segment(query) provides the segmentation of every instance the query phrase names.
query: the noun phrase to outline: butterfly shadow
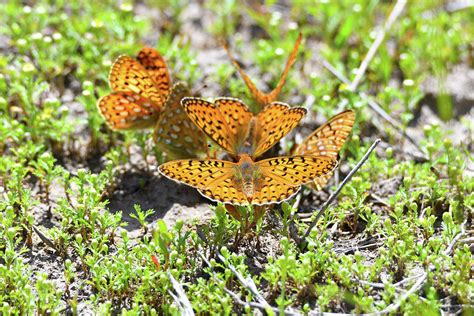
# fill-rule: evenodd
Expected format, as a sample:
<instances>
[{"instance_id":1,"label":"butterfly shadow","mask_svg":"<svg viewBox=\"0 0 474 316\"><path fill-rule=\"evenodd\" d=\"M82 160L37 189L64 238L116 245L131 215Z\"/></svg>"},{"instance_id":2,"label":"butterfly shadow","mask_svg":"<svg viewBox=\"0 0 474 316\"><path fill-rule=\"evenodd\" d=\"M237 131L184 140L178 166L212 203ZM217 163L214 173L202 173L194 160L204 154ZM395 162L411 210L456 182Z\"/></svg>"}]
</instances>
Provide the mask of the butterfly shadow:
<instances>
[{"instance_id":1,"label":"butterfly shadow","mask_svg":"<svg viewBox=\"0 0 474 316\"><path fill-rule=\"evenodd\" d=\"M151 174L144 171L126 171L117 179L117 184L113 192L108 196L110 212L115 213L122 210L122 221L128 224L125 229L129 231L139 230L141 228L139 222L130 215L136 213L134 207L136 204L140 205L142 212L152 208L155 212L147 218L147 222L153 226L158 219L163 219L171 227L178 219L189 220L193 218L201 218L206 215L211 215L211 211L209 207L209 202L193 188L185 185L179 184L164 177Z\"/></svg>"}]
</instances>

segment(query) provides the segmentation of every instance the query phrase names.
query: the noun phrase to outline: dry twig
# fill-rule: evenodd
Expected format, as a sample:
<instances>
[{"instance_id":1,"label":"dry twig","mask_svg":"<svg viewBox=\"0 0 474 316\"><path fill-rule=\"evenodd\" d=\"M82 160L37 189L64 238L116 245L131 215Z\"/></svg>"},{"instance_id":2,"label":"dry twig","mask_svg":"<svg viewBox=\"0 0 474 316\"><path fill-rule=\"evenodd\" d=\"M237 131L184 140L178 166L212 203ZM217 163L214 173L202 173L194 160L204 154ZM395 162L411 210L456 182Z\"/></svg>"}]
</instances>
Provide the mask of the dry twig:
<instances>
[{"instance_id":1,"label":"dry twig","mask_svg":"<svg viewBox=\"0 0 474 316\"><path fill-rule=\"evenodd\" d=\"M269 304L265 299L259 292L252 278L244 278L235 268L232 264L228 263L222 255L218 254L218 258L220 259L222 263L227 264L228 267L234 274L238 279L240 283L248 289L256 298L259 303L263 306L267 308L272 308Z\"/></svg>"},{"instance_id":2,"label":"dry twig","mask_svg":"<svg viewBox=\"0 0 474 316\"><path fill-rule=\"evenodd\" d=\"M169 293L173 298L177 304L179 308L181 315L188 316L193 316L195 315L191 304L181 284L174 278L170 272L168 272L168 276L174 289L176 293L176 295L170 290L169 289Z\"/></svg>"},{"instance_id":3,"label":"dry twig","mask_svg":"<svg viewBox=\"0 0 474 316\"><path fill-rule=\"evenodd\" d=\"M224 285L224 291L231 296L234 302L242 306L249 306L252 308L257 309L264 313L272 314L277 313L278 315L281 311L277 308L270 306L264 299L265 303L264 304L260 303L252 302L248 302L241 300L239 296L233 292L228 289ZM212 269L212 266L205 256L201 252L199 254L208 267ZM285 315L291 315L298 316L302 314L295 312L289 310L285 310ZM214 271L212 271L212 276L216 282L221 282L217 277ZM239 276L244 278L241 275Z\"/></svg>"},{"instance_id":4,"label":"dry twig","mask_svg":"<svg viewBox=\"0 0 474 316\"><path fill-rule=\"evenodd\" d=\"M376 102L369 96L363 92L357 92L360 98L366 101L371 109L390 124L404 137L417 148L419 152L423 154L423 160L428 160L422 150L414 139L409 136L403 128L401 124L394 119ZM351 82L336 69L322 56L318 56L317 61L327 69L342 82L350 86ZM377 129L379 127L376 125Z\"/></svg>"}]
</instances>

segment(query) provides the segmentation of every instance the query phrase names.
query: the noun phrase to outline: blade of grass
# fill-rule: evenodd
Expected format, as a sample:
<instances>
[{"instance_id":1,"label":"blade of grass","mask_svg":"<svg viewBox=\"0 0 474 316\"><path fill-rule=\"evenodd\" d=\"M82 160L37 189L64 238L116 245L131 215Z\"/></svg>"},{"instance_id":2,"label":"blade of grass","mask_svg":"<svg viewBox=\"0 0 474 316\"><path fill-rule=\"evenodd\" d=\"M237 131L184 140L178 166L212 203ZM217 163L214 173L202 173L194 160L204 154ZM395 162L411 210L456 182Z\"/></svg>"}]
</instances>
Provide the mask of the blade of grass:
<instances>
[{"instance_id":1,"label":"blade of grass","mask_svg":"<svg viewBox=\"0 0 474 316\"><path fill-rule=\"evenodd\" d=\"M377 35L367 54L357 70L355 78L349 86L349 89L354 92L355 92L359 84L367 69L369 64L375 55L376 52L383 41L387 32L403 10L407 2L406 0L398 0L381 30Z\"/></svg>"}]
</instances>

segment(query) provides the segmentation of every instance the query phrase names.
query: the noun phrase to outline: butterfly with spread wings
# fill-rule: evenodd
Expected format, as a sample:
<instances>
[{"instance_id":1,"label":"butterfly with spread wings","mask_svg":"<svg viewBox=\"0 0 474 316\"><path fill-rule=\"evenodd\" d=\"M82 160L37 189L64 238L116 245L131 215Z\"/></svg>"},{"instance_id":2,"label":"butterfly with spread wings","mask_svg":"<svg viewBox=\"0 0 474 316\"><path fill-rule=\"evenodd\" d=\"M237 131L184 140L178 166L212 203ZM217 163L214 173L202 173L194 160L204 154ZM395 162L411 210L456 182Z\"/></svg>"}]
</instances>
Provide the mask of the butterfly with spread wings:
<instances>
[{"instance_id":1,"label":"butterfly with spread wings","mask_svg":"<svg viewBox=\"0 0 474 316\"><path fill-rule=\"evenodd\" d=\"M164 163L159 168L160 173L173 180L187 184L198 189L200 193L211 200L234 205L262 205L279 203L288 199L295 195L303 184L310 183L315 179L331 172L337 166L337 160L329 157L304 155L289 157L277 157L254 162L248 155L243 154L237 163L228 161L212 159L202 160L180 160Z\"/></svg>"},{"instance_id":2,"label":"butterfly with spread wings","mask_svg":"<svg viewBox=\"0 0 474 316\"><path fill-rule=\"evenodd\" d=\"M233 98L218 98L211 102L205 100L200 98L193 98L187 97L182 99L181 104L191 120L198 127L211 139L232 156L237 157L242 154L247 154L253 159L258 158L295 127L306 114L306 109L299 107L291 107L284 103L278 102L274 102L268 105L258 114L254 115L246 105L240 100Z\"/></svg>"},{"instance_id":3,"label":"butterfly with spread wings","mask_svg":"<svg viewBox=\"0 0 474 316\"><path fill-rule=\"evenodd\" d=\"M159 167L159 171L168 178L195 187L205 196L212 200L235 205L261 205L279 203L292 197L300 189L301 185L309 183L315 179L331 172L337 164L337 160L331 157L308 155L299 155L291 157L279 157L254 161L296 126L306 113L306 109L297 107L292 108L283 103L275 102L268 105L257 115L252 114L248 107L238 99L228 98L217 98L212 103L199 98L184 98L181 102L185 111L193 122L208 136L231 155L237 158L237 162L212 159L202 160L181 160L168 162Z\"/></svg>"},{"instance_id":4,"label":"butterfly with spread wings","mask_svg":"<svg viewBox=\"0 0 474 316\"><path fill-rule=\"evenodd\" d=\"M184 83L180 82L172 85L167 65L162 57L155 49L146 47L138 53L137 59L122 55L114 62L109 77L112 93L101 98L98 102L99 111L105 119L108 125L115 130L128 130L154 127L154 139L157 147L166 153L169 159L174 158L189 158L202 156L207 154L207 144L205 135L192 123L180 105L180 100L185 96L190 96L190 90Z\"/></svg>"}]
</instances>

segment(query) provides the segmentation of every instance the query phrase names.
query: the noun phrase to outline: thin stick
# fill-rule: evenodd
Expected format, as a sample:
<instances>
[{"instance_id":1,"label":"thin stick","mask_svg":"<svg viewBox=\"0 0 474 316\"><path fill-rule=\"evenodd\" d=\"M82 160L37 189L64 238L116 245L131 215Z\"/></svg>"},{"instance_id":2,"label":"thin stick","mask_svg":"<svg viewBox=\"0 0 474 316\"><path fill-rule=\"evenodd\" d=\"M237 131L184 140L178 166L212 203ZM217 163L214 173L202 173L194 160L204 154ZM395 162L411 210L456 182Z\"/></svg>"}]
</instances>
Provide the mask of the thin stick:
<instances>
[{"instance_id":1,"label":"thin stick","mask_svg":"<svg viewBox=\"0 0 474 316\"><path fill-rule=\"evenodd\" d=\"M337 78L346 85L351 85L351 83L348 79L347 77L346 77L341 73L326 59L322 56L321 55L317 55L315 60L328 70Z\"/></svg>"},{"instance_id":2,"label":"thin stick","mask_svg":"<svg viewBox=\"0 0 474 316\"><path fill-rule=\"evenodd\" d=\"M396 287L398 287L412 280L420 278L423 274L424 273L419 274L414 276L408 277L394 284L392 284Z\"/></svg>"},{"instance_id":3,"label":"thin stick","mask_svg":"<svg viewBox=\"0 0 474 316\"><path fill-rule=\"evenodd\" d=\"M388 314L398 310L402 303L411 295L420 289L423 285L427 277L427 273L426 272L422 274L422 275L414 285L407 291L403 293L400 297L395 303L391 304L384 309L380 311L368 314L363 314L365 315L369 315L371 316Z\"/></svg>"},{"instance_id":4,"label":"thin stick","mask_svg":"<svg viewBox=\"0 0 474 316\"><path fill-rule=\"evenodd\" d=\"M234 274L238 279L242 285L246 287L256 298L258 302L262 305L268 307L266 308L271 308L270 304L266 301L264 297L260 294L252 278L244 278L235 268L232 264L228 263L222 255L218 254L218 258L220 259L222 263L226 264L228 267Z\"/></svg>"},{"instance_id":5,"label":"thin stick","mask_svg":"<svg viewBox=\"0 0 474 316\"><path fill-rule=\"evenodd\" d=\"M465 227L466 221L464 221L461 225L461 231L457 236L456 235L446 249L444 253L446 255L450 255L453 250L456 243L464 236L465 232Z\"/></svg>"},{"instance_id":6,"label":"thin stick","mask_svg":"<svg viewBox=\"0 0 474 316\"><path fill-rule=\"evenodd\" d=\"M52 241L47 237L34 225L32 227L35 232L38 236L45 244L51 248L56 251L59 251Z\"/></svg>"},{"instance_id":7,"label":"thin stick","mask_svg":"<svg viewBox=\"0 0 474 316\"><path fill-rule=\"evenodd\" d=\"M474 1L470 0L471 1L459 1L446 4L446 11L448 11L450 13L466 9L474 6Z\"/></svg>"},{"instance_id":8,"label":"thin stick","mask_svg":"<svg viewBox=\"0 0 474 316\"><path fill-rule=\"evenodd\" d=\"M280 313L280 309L270 306L268 303L264 304L253 302L248 302L241 300L239 296L233 292L228 289L224 286L223 288L225 292L231 296L235 303L244 306L249 306L253 308L259 309L262 313L266 313L270 314L269 311L273 311L274 313L279 314ZM211 270L214 269L210 263L207 259L203 254L199 252L199 254L202 259ZM303 315L301 314L287 309L284 311L285 315L289 315L296 316ZM223 282L218 279L214 271L212 271L213 278L217 282Z\"/></svg>"},{"instance_id":9,"label":"thin stick","mask_svg":"<svg viewBox=\"0 0 474 316\"><path fill-rule=\"evenodd\" d=\"M394 7L381 31L377 35L377 36L364 59L361 64L357 71L356 76L348 88L352 91L356 91L357 88L368 67L369 64L375 55L376 52L383 41L387 32L403 10L407 2L406 0L398 0Z\"/></svg>"},{"instance_id":10,"label":"thin stick","mask_svg":"<svg viewBox=\"0 0 474 316\"><path fill-rule=\"evenodd\" d=\"M309 226L306 231L303 237L302 241L306 240L313 227L314 227L319 219L328 207L336 198L342 189L352 177L365 162L376 147L380 143L381 139L377 139L371 146L367 152L357 164L346 177L341 183L335 192L334 191L325 203L324 203L319 212Z\"/></svg>"},{"instance_id":11,"label":"thin stick","mask_svg":"<svg viewBox=\"0 0 474 316\"><path fill-rule=\"evenodd\" d=\"M386 207L391 209L392 207L389 203L384 200L379 196L374 193L370 193L370 197L371 197L380 204Z\"/></svg>"},{"instance_id":12,"label":"thin stick","mask_svg":"<svg viewBox=\"0 0 474 316\"><path fill-rule=\"evenodd\" d=\"M169 291L169 293L173 298L178 305L181 315L189 316L193 316L195 315L191 304L181 284L174 278L170 272L168 272L168 276L176 293L176 295L171 292L173 291Z\"/></svg>"},{"instance_id":13,"label":"thin stick","mask_svg":"<svg viewBox=\"0 0 474 316\"><path fill-rule=\"evenodd\" d=\"M469 237L471 238L466 238L459 241L460 243L465 244L470 244L474 243L474 237Z\"/></svg>"},{"instance_id":14,"label":"thin stick","mask_svg":"<svg viewBox=\"0 0 474 316\"><path fill-rule=\"evenodd\" d=\"M431 19L438 15L442 12L455 13L455 12L463 10L468 9L474 6L474 1L472 0L463 0L459 1L456 1L447 3L447 4L432 10L426 11L421 14L422 19Z\"/></svg>"},{"instance_id":15,"label":"thin stick","mask_svg":"<svg viewBox=\"0 0 474 316\"><path fill-rule=\"evenodd\" d=\"M375 242L377 243L373 243L361 246L357 246L349 248L339 250L335 249L335 252L338 253L345 254L354 251L358 251L366 249L374 248L379 247L383 245L383 242Z\"/></svg>"},{"instance_id":16,"label":"thin stick","mask_svg":"<svg viewBox=\"0 0 474 316\"><path fill-rule=\"evenodd\" d=\"M357 92L360 98L366 101L371 109L382 118L394 127L399 133L413 144L417 148L419 152L423 154L423 159L428 160L425 156L425 154L414 139L409 136L403 128L401 124L391 117L379 104L366 94L363 92ZM315 59L327 69L342 82L347 85L351 85L350 81L327 61L324 57L319 56Z\"/></svg>"},{"instance_id":17,"label":"thin stick","mask_svg":"<svg viewBox=\"0 0 474 316\"><path fill-rule=\"evenodd\" d=\"M367 101L370 108L389 123L397 130L408 140L417 148L419 152L423 154L423 158L427 160L428 160L425 156L425 154L421 148L418 144L412 137L408 135L401 124L394 119L376 102L370 97L363 92L358 92L359 96L363 99Z\"/></svg>"}]
</instances>

